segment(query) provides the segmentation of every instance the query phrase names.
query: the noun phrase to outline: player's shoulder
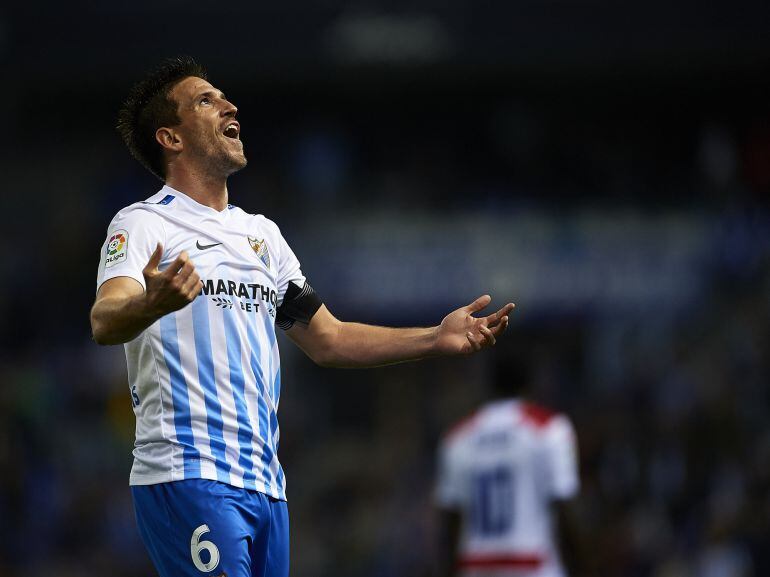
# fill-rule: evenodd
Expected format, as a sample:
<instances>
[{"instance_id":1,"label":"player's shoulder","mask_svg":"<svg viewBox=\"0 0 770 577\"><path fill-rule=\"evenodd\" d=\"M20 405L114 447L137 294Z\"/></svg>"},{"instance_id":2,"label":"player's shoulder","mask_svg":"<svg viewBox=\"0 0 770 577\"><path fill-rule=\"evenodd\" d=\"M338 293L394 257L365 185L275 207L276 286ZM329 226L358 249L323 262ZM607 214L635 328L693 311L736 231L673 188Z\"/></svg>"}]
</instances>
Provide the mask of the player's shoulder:
<instances>
[{"instance_id":1,"label":"player's shoulder","mask_svg":"<svg viewBox=\"0 0 770 577\"><path fill-rule=\"evenodd\" d=\"M167 198L171 195L162 195L158 193L145 200L135 202L119 210L112 219L112 226L123 222L140 221L146 223L154 222L155 221L160 222L162 216L157 212L159 211L152 209L157 206L169 206L174 198Z\"/></svg>"},{"instance_id":2,"label":"player's shoulder","mask_svg":"<svg viewBox=\"0 0 770 577\"><path fill-rule=\"evenodd\" d=\"M558 419L564 415L550 408L540 404L529 401L522 401L517 405L522 421L526 424L536 429L541 430L553 425Z\"/></svg>"},{"instance_id":3,"label":"player's shoulder","mask_svg":"<svg viewBox=\"0 0 770 577\"><path fill-rule=\"evenodd\" d=\"M574 436L574 429L571 420L566 414L536 403L523 401L518 406L520 425L530 430L547 442L558 442L559 439L568 439Z\"/></svg>"},{"instance_id":4,"label":"player's shoulder","mask_svg":"<svg viewBox=\"0 0 770 577\"><path fill-rule=\"evenodd\" d=\"M134 214L140 211L148 212L158 207L173 207L175 203L176 197L173 193L174 191L165 185L164 187L146 199L137 201L122 208L116 213L116 217Z\"/></svg>"},{"instance_id":5,"label":"player's shoulder","mask_svg":"<svg viewBox=\"0 0 770 577\"><path fill-rule=\"evenodd\" d=\"M277 224L265 215L260 213L252 213L245 210L239 206L232 204L227 204L227 210L230 214L230 216L240 220L244 220L248 221L255 226L263 230L273 233L279 231Z\"/></svg>"},{"instance_id":6,"label":"player's shoulder","mask_svg":"<svg viewBox=\"0 0 770 577\"><path fill-rule=\"evenodd\" d=\"M281 242L283 235L280 228L277 223L266 216L262 214L256 214L251 216L253 216L255 228L257 230L267 238L268 238L273 242Z\"/></svg>"},{"instance_id":7,"label":"player's shoulder","mask_svg":"<svg viewBox=\"0 0 770 577\"><path fill-rule=\"evenodd\" d=\"M260 213L252 215L254 219L260 226L274 234L280 234L280 230L276 222L275 222L263 214Z\"/></svg>"}]
</instances>

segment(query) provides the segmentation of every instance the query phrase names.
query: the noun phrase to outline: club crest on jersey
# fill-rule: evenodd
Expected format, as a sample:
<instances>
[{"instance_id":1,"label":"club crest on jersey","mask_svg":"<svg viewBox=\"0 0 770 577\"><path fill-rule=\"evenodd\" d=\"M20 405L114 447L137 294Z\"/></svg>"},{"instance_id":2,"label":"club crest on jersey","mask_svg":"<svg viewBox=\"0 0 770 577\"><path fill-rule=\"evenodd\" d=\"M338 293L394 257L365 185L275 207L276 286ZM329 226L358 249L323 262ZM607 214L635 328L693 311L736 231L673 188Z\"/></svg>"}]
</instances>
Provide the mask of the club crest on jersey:
<instances>
[{"instance_id":1,"label":"club crest on jersey","mask_svg":"<svg viewBox=\"0 0 770 577\"><path fill-rule=\"evenodd\" d=\"M128 232L124 230L117 230L112 234L107 242L105 259L105 267L108 268L117 264L125 260L127 255L127 250Z\"/></svg>"},{"instance_id":2,"label":"club crest on jersey","mask_svg":"<svg viewBox=\"0 0 770 577\"><path fill-rule=\"evenodd\" d=\"M270 266L270 257L266 241L265 239L259 240L256 237L248 236L247 237L251 247L255 253L265 265L269 270Z\"/></svg>"}]
</instances>

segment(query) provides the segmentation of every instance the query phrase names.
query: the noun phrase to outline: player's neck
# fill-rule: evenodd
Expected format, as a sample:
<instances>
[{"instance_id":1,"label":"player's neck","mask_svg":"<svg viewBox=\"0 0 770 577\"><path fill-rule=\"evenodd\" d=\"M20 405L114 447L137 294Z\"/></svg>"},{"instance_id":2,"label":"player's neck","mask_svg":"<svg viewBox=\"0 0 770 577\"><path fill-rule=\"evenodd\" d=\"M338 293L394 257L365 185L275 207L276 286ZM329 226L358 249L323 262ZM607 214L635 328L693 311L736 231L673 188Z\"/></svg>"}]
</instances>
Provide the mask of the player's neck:
<instances>
[{"instance_id":1,"label":"player's neck","mask_svg":"<svg viewBox=\"0 0 770 577\"><path fill-rule=\"evenodd\" d=\"M221 212L227 208L228 198L227 181L226 177L214 177L189 170L187 171L173 171L168 174L166 181L167 185L183 193L199 203Z\"/></svg>"}]
</instances>

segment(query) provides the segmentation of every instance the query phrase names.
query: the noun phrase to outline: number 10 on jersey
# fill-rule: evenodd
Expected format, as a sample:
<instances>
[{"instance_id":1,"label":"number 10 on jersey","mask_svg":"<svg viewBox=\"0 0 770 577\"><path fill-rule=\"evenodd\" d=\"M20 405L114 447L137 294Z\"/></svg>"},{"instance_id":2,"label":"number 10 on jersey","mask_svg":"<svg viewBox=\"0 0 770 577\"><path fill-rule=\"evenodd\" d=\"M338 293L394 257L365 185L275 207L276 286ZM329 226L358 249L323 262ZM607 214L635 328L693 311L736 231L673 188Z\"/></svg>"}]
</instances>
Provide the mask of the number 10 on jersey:
<instances>
[{"instance_id":1,"label":"number 10 on jersey","mask_svg":"<svg viewBox=\"0 0 770 577\"><path fill-rule=\"evenodd\" d=\"M473 499L470 513L471 529L474 533L486 536L501 535L511 528L514 517L514 507L513 472L507 467L497 467L480 473L473 478Z\"/></svg>"}]
</instances>

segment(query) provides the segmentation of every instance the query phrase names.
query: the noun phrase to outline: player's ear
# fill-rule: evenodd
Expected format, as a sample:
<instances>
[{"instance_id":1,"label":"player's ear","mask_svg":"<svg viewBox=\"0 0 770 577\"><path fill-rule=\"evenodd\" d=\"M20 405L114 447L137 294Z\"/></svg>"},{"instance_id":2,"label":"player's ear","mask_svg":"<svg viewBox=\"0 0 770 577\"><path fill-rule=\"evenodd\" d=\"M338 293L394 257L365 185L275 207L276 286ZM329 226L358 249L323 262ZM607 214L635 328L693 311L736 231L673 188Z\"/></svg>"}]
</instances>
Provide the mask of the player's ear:
<instances>
[{"instance_id":1,"label":"player's ear","mask_svg":"<svg viewBox=\"0 0 770 577\"><path fill-rule=\"evenodd\" d=\"M178 152L182 151L182 144L181 137L172 128L161 127L156 132L155 136L158 143L165 149Z\"/></svg>"}]
</instances>

